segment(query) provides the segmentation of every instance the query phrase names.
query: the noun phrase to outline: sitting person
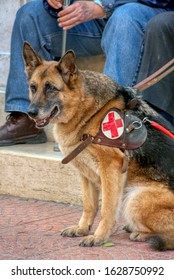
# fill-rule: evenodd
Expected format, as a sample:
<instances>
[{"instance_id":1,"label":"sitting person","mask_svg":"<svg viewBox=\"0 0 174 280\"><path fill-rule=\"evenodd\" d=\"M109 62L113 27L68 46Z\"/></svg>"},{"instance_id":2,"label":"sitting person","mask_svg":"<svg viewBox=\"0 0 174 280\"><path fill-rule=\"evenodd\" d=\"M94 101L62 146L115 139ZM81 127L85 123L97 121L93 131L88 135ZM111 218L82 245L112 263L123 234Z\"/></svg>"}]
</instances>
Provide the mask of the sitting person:
<instances>
[{"instance_id":1,"label":"sitting person","mask_svg":"<svg viewBox=\"0 0 174 280\"><path fill-rule=\"evenodd\" d=\"M67 30L67 49L73 49L77 56L88 56L92 55L105 54L106 60L104 68L104 73L112 78L118 83L124 86L133 86L136 82L139 62L141 59L142 42L147 24L154 16L164 12L174 10L174 2L170 0L157 1L151 0L132 1L118 0L103 0L85 1L71 1L71 5L61 11L63 0L37 0L32 1L21 7L17 13L13 28L11 43L11 54L10 69L6 88L5 111L10 113L7 118L7 122L0 127L0 146L11 145L19 143L42 143L46 141L46 136L43 130L36 129L34 122L29 119L26 113L29 103L28 89L26 76L24 70L24 64L22 56L22 50L24 41L28 41L36 51L46 60L52 60L61 56L62 34L62 29Z\"/></svg>"},{"instance_id":2,"label":"sitting person","mask_svg":"<svg viewBox=\"0 0 174 280\"><path fill-rule=\"evenodd\" d=\"M167 13L162 13L156 16L148 23L144 39L144 52L140 69L138 78L138 82L144 79L153 73L160 68L169 61L174 58L174 12L165 12ZM164 116L170 123L174 125L174 71L173 71L160 81L142 92L143 99L147 101L156 111Z\"/></svg>"}]
</instances>

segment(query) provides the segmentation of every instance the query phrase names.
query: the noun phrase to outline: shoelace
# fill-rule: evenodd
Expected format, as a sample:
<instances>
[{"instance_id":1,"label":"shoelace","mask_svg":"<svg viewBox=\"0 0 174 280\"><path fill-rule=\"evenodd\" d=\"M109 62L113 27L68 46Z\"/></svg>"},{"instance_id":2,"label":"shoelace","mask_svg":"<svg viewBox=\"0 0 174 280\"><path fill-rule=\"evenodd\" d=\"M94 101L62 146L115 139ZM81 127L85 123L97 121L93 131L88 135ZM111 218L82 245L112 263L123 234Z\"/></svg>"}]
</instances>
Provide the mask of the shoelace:
<instances>
[{"instance_id":1,"label":"shoelace","mask_svg":"<svg viewBox=\"0 0 174 280\"><path fill-rule=\"evenodd\" d=\"M16 114L12 112L13 113L8 114L6 117L6 122L9 123L15 124L16 123L18 118L17 114Z\"/></svg>"}]
</instances>

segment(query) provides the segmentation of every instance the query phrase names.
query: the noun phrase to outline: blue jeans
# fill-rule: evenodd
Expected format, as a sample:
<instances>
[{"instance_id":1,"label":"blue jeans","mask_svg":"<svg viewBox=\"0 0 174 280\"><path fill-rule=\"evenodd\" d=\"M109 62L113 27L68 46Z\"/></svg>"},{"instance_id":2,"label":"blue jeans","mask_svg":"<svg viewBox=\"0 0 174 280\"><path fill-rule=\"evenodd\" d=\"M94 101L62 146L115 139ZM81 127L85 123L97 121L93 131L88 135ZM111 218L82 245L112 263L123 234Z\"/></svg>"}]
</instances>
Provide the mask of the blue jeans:
<instances>
[{"instance_id":1,"label":"blue jeans","mask_svg":"<svg viewBox=\"0 0 174 280\"><path fill-rule=\"evenodd\" d=\"M112 78L117 82L125 86L132 86L135 81L136 75L141 58L143 36L147 22L154 16L159 13L165 11L164 9L156 9L140 4L132 3L121 6L115 10L109 20L101 19L84 23L77 26L68 31L67 40L67 49L73 49L77 56L85 56L102 54L104 52L106 59L104 73ZM15 111L26 112L29 104L28 89L26 76L24 70L24 65L22 55L23 42L28 41L36 51L46 60L54 59L61 56L62 30L58 26L56 18L53 17L44 9L42 0L36 0L28 3L18 10L13 28L11 43L11 54L10 69L7 83L6 94L5 111Z\"/></svg>"},{"instance_id":2,"label":"blue jeans","mask_svg":"<svg viewBox=\"0 0 174 280\"><path fill-rule=\"evenodd\" d=\"M164 9L154 8L140 4L134 3L130 3L121 6L117 8L109 19L105 27L102 37L102 41L101 43L106 57L106 61L104 69L104 73L120 84L124 86L131 86L135 85L137 78L142 56L143 50L143 40L146 26L149 20L154 16L161 12L165 11Z\"/></svg>"}]
</instances>

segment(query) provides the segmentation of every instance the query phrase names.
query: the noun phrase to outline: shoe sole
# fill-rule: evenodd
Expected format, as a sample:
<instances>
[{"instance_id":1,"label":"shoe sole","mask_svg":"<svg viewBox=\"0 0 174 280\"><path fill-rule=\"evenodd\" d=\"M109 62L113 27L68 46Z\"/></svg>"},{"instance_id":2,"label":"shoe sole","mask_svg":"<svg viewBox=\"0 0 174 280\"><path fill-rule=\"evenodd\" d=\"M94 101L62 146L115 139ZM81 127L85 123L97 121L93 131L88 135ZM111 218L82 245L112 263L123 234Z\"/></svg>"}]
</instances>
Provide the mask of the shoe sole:
<instances>
[{"instance_id":1,"label":"shoe sole","mask_svg":"<svg viewBox=\"0 0 174 280\"><path fill-rule=\"evenodd\" d=\"M40 144L45 143L47 142L47 138L45 134L39 134L36 136L31 138L15 139L15 141L9 140L11 141L6 140L3 142L4 141L0 141L0 147L6 146L10 146L18 144Z\"/></svg>"}]
</instances>

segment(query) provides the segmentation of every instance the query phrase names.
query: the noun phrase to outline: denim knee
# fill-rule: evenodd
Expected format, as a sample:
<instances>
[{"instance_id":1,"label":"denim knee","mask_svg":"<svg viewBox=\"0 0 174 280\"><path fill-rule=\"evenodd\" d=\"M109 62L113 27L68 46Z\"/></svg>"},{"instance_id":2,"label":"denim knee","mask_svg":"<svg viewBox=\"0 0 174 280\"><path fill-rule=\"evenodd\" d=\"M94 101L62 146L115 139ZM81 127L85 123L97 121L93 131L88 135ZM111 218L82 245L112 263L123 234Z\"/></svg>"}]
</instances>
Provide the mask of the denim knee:
<instances>
[{"instance_id":1,"label":"denim knee","mask_svg":"<svg viewBox=\"0 0 174 280\"><path fill-rule=\"evenodd\" d=\"M134 27L136 23L140 24L137 26L137 28L141 26L140 25L141 22L144 15L144 5L139 4L135 3L128 3L117 8L113 13L109 21L113 21L115 23L114 25L115 29L118 29L119 31L120 32L125 31L129 32L130 28L130 27L133 23ZM146 5L145 9L149 8Z\"/></svg>"},{"instance_id":2,"label":"denim knee","mask_svg":"<svg viewBox=\"0 0 174 280\"><path fill-rule=\"evenodd\" d=\"M148 8L148 6L141 5L141 4L134 3L130 3L121 6L115 9L115 10L109 19L104 30L102 38L102 47L105 52L108 48L108 41L109 43L112 37L112 41L120 39L124 41L122 43L126 44L127 41L130 36L137 36L139 33L142 37L144 33L144 24L145 20L143 19L143 15L145 14ZM145 9L145 13L144 12Z\"/></svg>"}]
</instances>

